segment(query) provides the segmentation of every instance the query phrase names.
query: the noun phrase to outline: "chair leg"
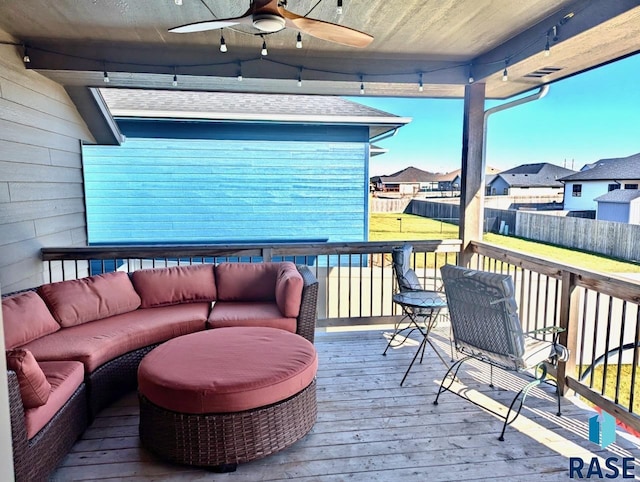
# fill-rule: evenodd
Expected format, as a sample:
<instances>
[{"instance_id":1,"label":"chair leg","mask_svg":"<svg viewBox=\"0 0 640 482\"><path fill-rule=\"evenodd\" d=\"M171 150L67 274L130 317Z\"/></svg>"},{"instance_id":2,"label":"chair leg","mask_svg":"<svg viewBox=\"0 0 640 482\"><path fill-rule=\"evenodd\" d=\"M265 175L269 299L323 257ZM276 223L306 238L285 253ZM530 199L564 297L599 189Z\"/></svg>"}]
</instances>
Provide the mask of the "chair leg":
<instances>
[{"instance_id":1,"label":"chair leg","mask_svg":"<svg viewBox=\"0 0 640 482\"><path fill-rule=\"evenodd\" d=\"M434 405L438 405L438 400L441 393L448 391L453 383L457 378L457 374L462 364L466 361L472 357L468 356L455 362L448 370L442 380L437 394L436 398L433 403ZM444 384L448 381L447 385Z\"/></svg>"},{"instance_id":2,"label":"chair leg","mask_svg":"<svg viewBox=\"0 0 640 482\"><path fill-rule=\"evenodd\" d=\"M505 420L499 440L504 442L504 434L507 426L514 422L519 415L524 404L526 397L531 389L539 385L546 380L547 368L545 363L542 363L535 367L535 379L530 382L518 392L516 396L512 401L506 416ZM557 385L555 381L557 402L558 408L557 415L561 417L560 402L560 394ZM514 417L510 420L509 417L517 400L518 407ZM538 370L540 370L540 375L538 375Z\"/></svg>"}]
</instances>

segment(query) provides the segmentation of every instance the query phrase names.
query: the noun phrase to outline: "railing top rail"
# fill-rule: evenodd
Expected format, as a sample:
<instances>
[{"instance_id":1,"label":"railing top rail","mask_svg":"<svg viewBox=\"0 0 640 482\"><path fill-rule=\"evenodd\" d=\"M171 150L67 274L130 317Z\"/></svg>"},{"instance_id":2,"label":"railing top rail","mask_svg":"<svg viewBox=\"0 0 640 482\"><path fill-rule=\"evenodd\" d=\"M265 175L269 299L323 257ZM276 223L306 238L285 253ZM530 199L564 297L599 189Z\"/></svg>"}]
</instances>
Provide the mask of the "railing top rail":
<instances>
[{"instance_id":1,"label":"railing top rail","mask_svg":"<svg viewBox=\"0 0 640 482\"><path fill-rule=\"evenodd\" d=\"M612 274L599 272L561 263L541 257L534 256L514 250L509 250L494 244L472 241L471 245L474 253L497 259L516 266L543 274L558 279L562 277L563 273L570 273L573 277L575 285L600 292L600 293L622 299L633 303L640 304L640 282Z\"/></svg>"},{"instance_id":2,"label":"railing top rail","mask_svg":"<svg viewBox=\"0 0 640 482\"><path fill-rule=\"evenodd\" d=\"M411 243L416 251L445 252L460 252L461 241L457 239L447 239L445 240L420 240L376 242L292 243L196 245L192 244L178 245L85 246L71 247L45 247L41 249L41 253L43 261L64 260L75 260L128 258L199 257L262 256L267 253L271 256L361 254L378 253L388 251L394 246L405 243Z\"/></svg>"}]
</instances>

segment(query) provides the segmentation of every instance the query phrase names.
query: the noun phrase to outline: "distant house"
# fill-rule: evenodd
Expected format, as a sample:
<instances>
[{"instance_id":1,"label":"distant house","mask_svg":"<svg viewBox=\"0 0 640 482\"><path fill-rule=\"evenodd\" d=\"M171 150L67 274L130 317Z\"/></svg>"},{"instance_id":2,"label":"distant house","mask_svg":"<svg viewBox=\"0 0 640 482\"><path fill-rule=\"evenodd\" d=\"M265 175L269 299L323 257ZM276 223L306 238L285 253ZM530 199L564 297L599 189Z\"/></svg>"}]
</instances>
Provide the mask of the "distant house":
<instances>
[{"instance_id":1,"label":"distant house","mask_svg":"<svg viewBox=\"0 0 640 482\"><path fill-rule=\"evenodd\" d=\"M561 197L563 192L563 185L559 179L575 172L571 170L549 163L536 163L532 164L526 164L501 172L487 182L487 195L534 196L550 196L555 195Z\"/></svg>"},{"instance_id":2,"label":"distant house","mask_svg":"<svg viewBox=\"0 0 640 482\"><path fill-rule=\"evenodd\" d=\"M600 220L634 224L640 224L640 190L636 189L616 189L600 196L596 197L597 206L596 219Z\"/></svg>"},{"instance_id":3,"label":"distant house","mask_svg":"<svg viewBox=\"0 0 640 482\"><path fill-rule=\"evenodd\" d=\"M445 174L438 175L439 190L460 190L461 186L461 169L458 169ZM494 175L500 172L499 169L488 166L485 169L485 183L488 179L492 179Z\"/></svg>"},{"instance_id":4,"label":"distant house","mask_svg":"<svg viewBox=\"0 0 640 482\"><path fill-rule=\"evenodd\" d=\"M615 190L637 190L640 184L640 153L623 158L603 159L578 172L560 179L564 184L564 209L572 211L594 211L599 207L596 198Z\"/></svg>"},{"instance_id":5,"label":"distant house","mask_svg":"<svg viewBox=\"0 0 640 482\"><path fill-rule=\"evenodd\" d=\"M89 243L239 243L314 241L366 241L368 237L368 166L372 139L406 124L410 120L337 97L113 89L102 89L102 95L126 140L119 146L83 146L83 154Z\"/></svg>"},{"instance_id":6,"label":"distant house","mask_svg":"<svg viewBox=\"0 0 640 482\"><path fill-rule=\"evenodd\" d=\"M376 191L391 192L396 192L405 195L413 195L420 191L431 190L438 190L437 174L426 171L413 167L409 167L402 170L386 176L375 176L371 178L371 182Z\"/></svg>"}]
</instances>

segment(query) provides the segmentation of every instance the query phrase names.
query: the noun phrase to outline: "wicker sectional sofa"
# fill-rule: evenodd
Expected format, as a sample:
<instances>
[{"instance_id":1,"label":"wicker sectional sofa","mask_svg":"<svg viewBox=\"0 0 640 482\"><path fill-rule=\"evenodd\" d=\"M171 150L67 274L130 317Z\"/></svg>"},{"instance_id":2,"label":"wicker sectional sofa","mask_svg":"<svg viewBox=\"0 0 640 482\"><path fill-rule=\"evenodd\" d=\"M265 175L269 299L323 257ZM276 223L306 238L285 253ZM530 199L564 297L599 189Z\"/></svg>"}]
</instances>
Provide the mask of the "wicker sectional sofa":
<instances>
[{"instance_id":1,"label":"wicker sectional sofa","mask_svg":"<svg viewBox=\"0 0 640 482\"><path fill-rule=\"evenodd\" d=\"M32 290L3 297L3 312L16 480L45 480L99 411L136 387L137 368L143 357L156 346L172 338L208 329L236 326L260 326L278 328L296 333L313 342L316 319L318 281L307 267L283 263L230 263L193 265L140 270L130 274L118 272L44 285Z\"/></svg>"}]
</instances>

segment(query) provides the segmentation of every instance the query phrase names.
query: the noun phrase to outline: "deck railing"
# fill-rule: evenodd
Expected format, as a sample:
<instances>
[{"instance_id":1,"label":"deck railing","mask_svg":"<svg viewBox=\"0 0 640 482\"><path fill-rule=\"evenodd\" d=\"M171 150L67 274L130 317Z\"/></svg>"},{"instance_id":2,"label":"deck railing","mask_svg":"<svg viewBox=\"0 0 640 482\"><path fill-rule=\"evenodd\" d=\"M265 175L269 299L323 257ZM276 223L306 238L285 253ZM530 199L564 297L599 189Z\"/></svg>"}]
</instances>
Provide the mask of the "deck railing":
<instances>
[{"instance_id":1,"label":"deck railing","mask_svg":"<svg viewBox=\"0 0 640 482\"><path fill-rule=\"evenodd\" d=\"M400 315L400 310L392 301L395 285L391 262L391 249L402 242L387 242L347 243L283 243L252 245L245 244L223 245L145 246L113 246L42 248L42 255L45 265L45 281L56 281L73 279L116 269L129 272L137 269L208 262L240 261L249 262L277 261L285 259L310 266L319 282L318 315L320 319L359 318L381 318ZM456 263L461 244L460 240L435 240L431 241L410 241L414 248L413 264L425 287L439 288L439 268L446 263Z\"/></svg>"},{"instance_id":2,"label":"deck railing","mask_svg":"<svg viewBox=\"0 0 640 482\"><path fill-rule=\"evenodd\" d=\"M559 366L557 377L562 391L572 390L640 432L640 402L635 393L640 387L640 283L613 275L607 275L538 258L485 243L473 242L472 249L475 254L471 268L511 274L514 280L523 330L528 331L547 326L560 326L566 330L561 335L561 342L570 349L570 361Z\"/></svg>"},{"instance_id":3,"label":"deck railing","mask_svg":"<svg viewBox=\"0 0 640 482\"><path fill-rule=\"evenodd\" d=\"M640 432L640 401L635 393L640 384L640 284L615 276L602 274L553 262L485 243L475 242L470 245L475 255L471 267L494 272L508 273L513 276L524 330L529 331L546 326L560 326L565 328L561 340L570 350L570 360L559 368L557 375L562 392L572 390ZM130 271L142 268L208 262L236 261L259 262L286 259L309 265L319 281L318 317L327 323L346 324L351 317L380 321L396 319L400 312L391 299L396 288L391 265L391 250L398 242L374 242L369 243L303 243L252 245L178 246L116 246L69 248L43 248L42 255L45 262L45 278L51 281L72 279L115 269ZM440 287L439 267L447 263L457 263L461 243L458 239L432 241L409 241L414 247L413 265L426 289Z\"/></svg>"}]
</instances>

